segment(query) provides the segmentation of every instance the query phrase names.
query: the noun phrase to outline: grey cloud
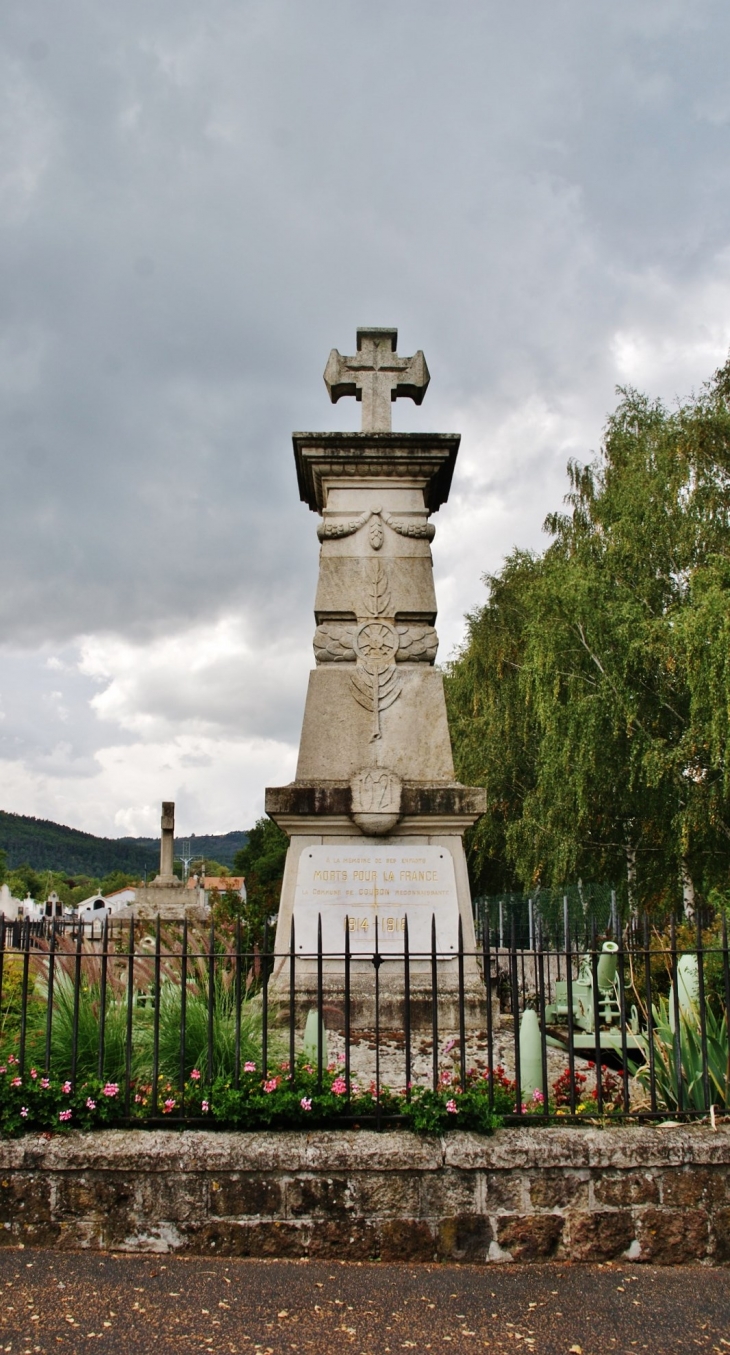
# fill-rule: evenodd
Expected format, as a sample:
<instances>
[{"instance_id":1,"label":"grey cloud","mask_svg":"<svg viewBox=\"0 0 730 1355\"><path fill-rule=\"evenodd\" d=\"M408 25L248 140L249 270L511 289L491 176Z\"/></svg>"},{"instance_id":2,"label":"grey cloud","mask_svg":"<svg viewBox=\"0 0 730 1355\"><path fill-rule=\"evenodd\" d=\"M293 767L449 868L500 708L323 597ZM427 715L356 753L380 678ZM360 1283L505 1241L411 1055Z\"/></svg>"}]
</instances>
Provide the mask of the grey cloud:
<instances>
[{"instance_id":1,"label":"grey cloud","mask_svg":"<svg viewBox=\"0 0 730 1355\"><path fill-rule=\"evenodd\" d=\"M337 426L355 415L327 405L320 374L330 345L349 346L359 321L399 321L405 347L424 346L435 377L430 406L397 417L422 427L478 394L510 400L585 376L606 400L606 330L637 306L626 277L649 266L696 274L728 236L728 196L723 132L698 111L723 84L730 15L719 3L636 5L526 4L510 8L406 3L360 7L286 3L179 5L128 0L113 11L47 4L10 6L4 71L28 96L14 105L15 121L34 120L48 154L19 221L10 208L3 232L5 347L37 369L6 394L3 450L5 493L18 508L3 533L4 571L15 579L2 610L3 634L25 642L103 628L150 634L235 603L276 631L309 604L313 576L311 524L297 502L288 440L292 426Z\"/></svg>"},{"instance_id":2,"label":"grey cloud","mask_svg":"<svg viewBox=\"0 0 730 1355\"><path fill-rule=\"evenodd\" d=\"M33 654L21 652L3 654L0 702L4 717L0 723L0 759L21 762L32 772L52 772L54 776L69 777L87 776L95 772L94 752L99 742L99 727L89 703L101 685L93 679L78 672L75 652L57 655L44 651ZM123 733L117 742L129 741Z\"/></svg>"},{"instance_id":3,"label":"grey cloud","mask_svg":"<svg viewBox=\"0 0 730 1355\"><path fill-rule=\"evenodd\" d=\"M617 374L610 342L619 329L681 335L699 294L728 270L727 54L730 14L722 0L616 0L610 5L530 0L510 6L411 0L342 5L300 0L123 0L115 6L13 0L5 9L0 66L0 246L0 459L4 508L0 547L0 636L10 653L51 643L70 648L79 634L116 633L139 645L239 611L264 652L282 645L308 663L317 548L312 517L297 499L290 438L292 428L357 427L358 410L328 403L321 375L330 346L349 351L359 323L398 323L403 351L424 348L434 378L423 408L397 407L395 426L453 428L478 409L497 442L481 451L480 476L465 473L442 517L451 553L439 565L452 597L477 600L482 570L497 567L512 522L522 544L535 544L541 518L561 494L561 439L550 453L497 445L503 421L533 398L571 414L571 451L595 448ZM284 675L265 692L251 676L243 683L240 724L294 740L300 699ZM34 676L2 726L32 757L49 755L55 719ZM210 722L230 729L239 677L224 664L206 687L182 679L170 713L185 720L198 701ZM454 528L473 495L506 493L513 517L460 561ZM61 682L73 757L89 757L101 731L82 677ZM153 672L140 679L135 698L156 717L166 696ZM514 514L520 480L530 485L523 522Z\"/></svg>"}]
</instances>

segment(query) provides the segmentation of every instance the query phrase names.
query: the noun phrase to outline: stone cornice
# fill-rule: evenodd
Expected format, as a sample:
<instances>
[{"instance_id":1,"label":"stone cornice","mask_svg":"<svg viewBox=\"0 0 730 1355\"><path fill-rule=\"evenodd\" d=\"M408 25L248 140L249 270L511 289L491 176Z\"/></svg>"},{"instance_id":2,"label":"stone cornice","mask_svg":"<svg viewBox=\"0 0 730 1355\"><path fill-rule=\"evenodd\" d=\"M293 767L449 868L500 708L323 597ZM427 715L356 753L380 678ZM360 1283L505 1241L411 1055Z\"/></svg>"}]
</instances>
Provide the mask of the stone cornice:
<instances>
[{"instance_id":1,"label":"stone cornice","mask_svg":"<svg viewBox=\"0 0 730 1355\"><path fill-rule=\"evenodd\" d=\"M392 836L421 831L431 834L438 832L437 820L454 831L456 823L462 832L486 812L486 791L480 787L468 787L456 783L448 785L425 785L404 783L402 791L402 818L399 825L391 831ZM298 820L328 819L327 832L332 832L335 820L340 824L339 831L353 832L354 826L349 816L352 811L352 793L349 783L294 783L283 787L267 788L265 794L265 812L283 827Z\"/></svg>"},{"instance_id":2,"label":"stone cornice","mask_svg":"<svg viewBox=\"0 0 730 1355\"><path fill-rule=\"evenodd\" d=\"M395 433L317 432L292 434L300 497L313 511L321 513L325 506L325 480L351 481L360 479L417 482L423 486L425 503L429 512L434 512L447 500L460 441L459 434L417 433Z\"/></svg>"}]
</instances>

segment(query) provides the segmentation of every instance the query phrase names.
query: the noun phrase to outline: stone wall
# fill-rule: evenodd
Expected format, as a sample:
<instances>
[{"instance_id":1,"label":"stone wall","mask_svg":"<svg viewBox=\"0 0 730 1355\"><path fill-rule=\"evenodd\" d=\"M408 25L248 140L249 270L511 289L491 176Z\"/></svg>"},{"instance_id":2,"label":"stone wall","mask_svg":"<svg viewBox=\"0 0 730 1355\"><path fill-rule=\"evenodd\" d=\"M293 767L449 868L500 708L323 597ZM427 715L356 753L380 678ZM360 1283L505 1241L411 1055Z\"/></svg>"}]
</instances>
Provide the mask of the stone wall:
<instances>
[{"instance_id":1,"label":"stone wall","mask_svg":"<svg viewBox=\"0 0 730 1355\"><path fill-rule=\"evenodd\" d=\"M250 1256L482 1262L601 1261L622 1258L658 1264L730 1262L730 1130L726 1128L629 1128L605 1130L574 1128L503 1129L489 1140L460 1132L439 1140L420 1139L405 1132L353 1132L258 1134L118 1131L0 1142L0 1237L5 1244Z\"/></svg>"}]
</instances>

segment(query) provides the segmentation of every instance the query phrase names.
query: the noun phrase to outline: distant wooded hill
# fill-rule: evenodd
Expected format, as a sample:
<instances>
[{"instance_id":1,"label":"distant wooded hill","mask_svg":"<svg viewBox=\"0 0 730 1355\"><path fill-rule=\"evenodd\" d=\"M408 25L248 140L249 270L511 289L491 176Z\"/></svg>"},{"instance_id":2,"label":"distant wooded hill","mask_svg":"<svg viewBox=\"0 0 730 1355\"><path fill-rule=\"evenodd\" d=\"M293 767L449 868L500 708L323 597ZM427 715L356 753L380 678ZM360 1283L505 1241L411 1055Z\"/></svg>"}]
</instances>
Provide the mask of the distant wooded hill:
<instances>
[{"instance_id":1,"label":"distant wooded hill","mask_svg":"<svg viewBox=\"0 0 730 1355\"><path fill-rule=\"evenodd\" d=\"M50 870L64 872L70 876L79 875L103 877L117 871L142 875L156 871L159 865L159 839L126 837L117 839L99 837L46 820L0 811L0 848L7 853L7 865L10 870L26 863L36 870ZM236 852L247 844L248 835L244 830L220 835L193 835L184 839L176 839L174 851L179 852L183 842L189 843L192 854L208 857L224 865L231 865Z\"/></svg>"},{"instance_id":2,"label":"distant wooded hill","mask_svg":"<svg viewBox=\"0 0 730 1355\"><path fill-rule=\"evenodd\" d=\"M201 857L215 861L224 866L231 866L236 853L248 844L249 834L245 831L232 831L226 834L197 835L193 834L186 837L175 838L175 854L179 855L184 845L189 848L192 860ZM152 851L157 865L159 861L159 838L124 838L117 840L121 843L129 843Z\"/></svg>"}]
</instances>

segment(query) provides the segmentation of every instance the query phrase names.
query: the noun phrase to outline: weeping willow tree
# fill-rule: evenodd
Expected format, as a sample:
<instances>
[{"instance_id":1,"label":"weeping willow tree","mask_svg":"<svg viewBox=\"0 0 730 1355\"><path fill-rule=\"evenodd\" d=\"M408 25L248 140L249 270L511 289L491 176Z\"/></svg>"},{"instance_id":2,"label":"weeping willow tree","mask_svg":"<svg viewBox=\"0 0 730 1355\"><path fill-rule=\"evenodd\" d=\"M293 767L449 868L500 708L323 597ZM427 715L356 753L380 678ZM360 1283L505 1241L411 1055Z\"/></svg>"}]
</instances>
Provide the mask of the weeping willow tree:
<instances>
[{"instance_id":1,"label":"weeping willow tree","mask_svg":"<svg viewBox=\"0 0 730 1355\"><path fill-rule=\"evenodd\" d=\"M483 892L559 884L579 878L615 880L635 906L683 903L690 914L698 896L729 885L730 849L730 362L691 400L673 410L628 389L607 424L600 454L590 465L570 464L566 511L549 515L544 526L552 539L543 554L514 551L498 574L487 577L488 602L468 616L465 646L447 671L447 696L457 772L462 781L487 787L489 811L472 832L469 844L473 886Z\"/></svg>"}]
</instances>

